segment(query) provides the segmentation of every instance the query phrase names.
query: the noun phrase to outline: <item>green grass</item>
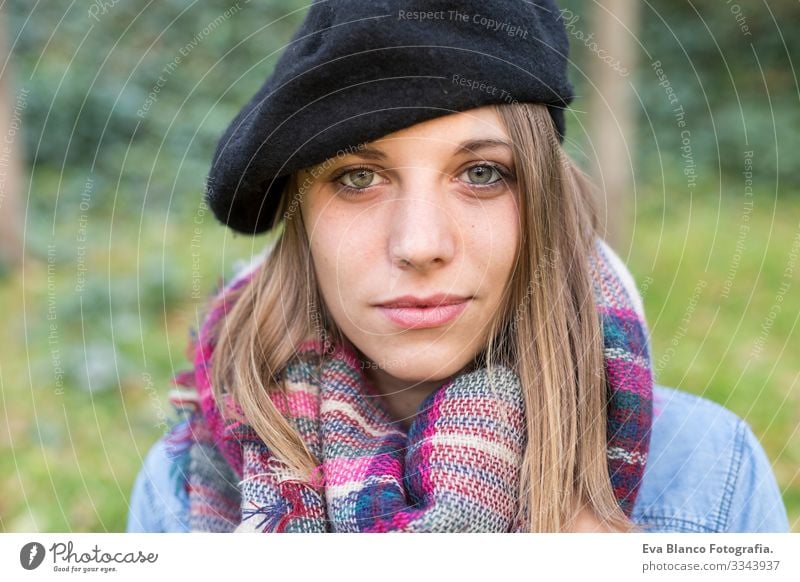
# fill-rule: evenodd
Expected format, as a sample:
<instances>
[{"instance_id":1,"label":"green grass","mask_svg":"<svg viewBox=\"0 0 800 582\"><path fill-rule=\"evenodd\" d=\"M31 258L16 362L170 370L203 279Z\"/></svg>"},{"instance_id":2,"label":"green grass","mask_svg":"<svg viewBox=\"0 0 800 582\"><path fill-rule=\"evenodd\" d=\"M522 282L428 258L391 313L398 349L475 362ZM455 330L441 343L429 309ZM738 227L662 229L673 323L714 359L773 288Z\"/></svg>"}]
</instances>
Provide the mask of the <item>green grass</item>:
<instances>
[{"instance_id":1,"label":"green grass","mask_svg":"<svg viewBox=\"0 0 800 582\"><path fill-rule=\"evenodd\" d=\"M192 217L174 215L166 225L151 217L140 237L139 221L117 216L111 229L107 218L92 217L88 227L87 278L83 293L76 293L76 222L66 217L56 226L56 270L48 281L46 234L29 240L30 250L25 269L0 281L0 309L11 316L0 330L0 405L5 430L0 431L0 528L4 531L124 531L131 486L149 446L163 434L160 415L169 413L166 397L172 373L186 366L184 351L189 326L194 324L204 298L191 298L193 275L200 274L199 286L211 291L219 273L231 274L232 261L257 252L266 239L233 238L207 214L194 244ZM726 299L722 294L737 243L742 208L728 201L719 209L716 202L683 202L666 213L656 204L640 206L630 244L617 250L629 265L642 290L651 331L658 382L702 395L726 406L750 423L773 464L795 532L800 530L800 462L798 366L792 361L798 346L795 326L800 307L799 281L794 273L760 353L754 355L754 346L784 278L791 242L799 230L800 202L782 201L774 217L772 202L757 200L739 264ZM48 298L55 300L59 353L64 371L61 390L56 387L49 333ZM696 284L706 282L687 321L682 327Z\"/></svg>"},{"instance_id":2,"label":"green grass","mask_svg":"<svg viewBox=\"0 0 800 582\"><path fill-rule=\"evenodd\" d=\"M4 531L124 531L132 483L150 445L164 433L163 419L172 415L166 398L172 374L188 365L184 352L190 326L195 325L207 293L215 287L219 273L231 274L233 261L250 256L265 239L232 238L207 215L201 236L192 241L195 226L190 219L180 226L176 220L166 226L151 218L145 237L139 238L139 223L119 216L111 230L107 219L93 216L89 224L86 283L81 294L74 291L77 280L76 222L66 220L56 228L55 269L48 288L47 241L33 240L24 270L0 282L0 310L15 314L0 330L0 343L5 347L0 357L0 410L7 430L0 431L0 471L3 493L0 497L0 527ZM63 374L58 387L52 349L57 348ZM199 297L191 298L193 279L204 289ZM57 342L50 343L50 323L57 324ZM48 319L48 300L55 304L55 319Z\"/></svg>"},{"instance_id":3,"label":"green grass","mask_svg":"<svg viewBox=\"0 0 800 582\"><path fill-rule=\"evenodd\" d=\"M733 199L671 203L668 213L655 203L640 208L629 248L619 249L641 288L653 343L653 359L657 382L691 392L722 404L747 421L762 444L771 462L785 501L793 531L800 531L800 417L800 369L795 360L800 344L797 322L800 315L800 237L800 200L756 198L749 219L743 219L744 205ZM739 228L744 223L750 230Z\"/></svg>"}]
</instances>

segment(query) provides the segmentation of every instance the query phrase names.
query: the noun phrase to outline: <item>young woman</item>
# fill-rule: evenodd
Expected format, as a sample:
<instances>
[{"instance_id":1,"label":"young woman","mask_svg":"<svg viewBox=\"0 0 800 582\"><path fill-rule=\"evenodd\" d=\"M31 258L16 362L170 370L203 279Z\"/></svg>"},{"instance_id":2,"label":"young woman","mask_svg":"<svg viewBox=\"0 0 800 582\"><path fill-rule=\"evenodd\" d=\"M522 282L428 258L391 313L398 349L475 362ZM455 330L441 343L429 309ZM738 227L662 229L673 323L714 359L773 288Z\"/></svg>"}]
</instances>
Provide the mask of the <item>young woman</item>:
<instances>
[{"instance_id":1,"label":"young woman","mask_svg":"<svg viewBox=\"0 0 800 582\"><path fill-rule=\"evenodd\" d=\"M324 2L315 4L270 78L227 129L217 149L206 196L218 218L234 230L253 234L273 229L276 242L216 294L192 350L194 369L179 376L172 401L187 417L151 449L134 488L128 531L456 532L619 531L788 531L788 520L768 460L749 427L729 411L702 398L653 384L647 328L635 283L617 255L598 237L592 187L563 151L563 108L573 98L566 76L566 37L553 2L453 2L452 10L425 11L424 2Z\"/></svg>"}]
</instances>

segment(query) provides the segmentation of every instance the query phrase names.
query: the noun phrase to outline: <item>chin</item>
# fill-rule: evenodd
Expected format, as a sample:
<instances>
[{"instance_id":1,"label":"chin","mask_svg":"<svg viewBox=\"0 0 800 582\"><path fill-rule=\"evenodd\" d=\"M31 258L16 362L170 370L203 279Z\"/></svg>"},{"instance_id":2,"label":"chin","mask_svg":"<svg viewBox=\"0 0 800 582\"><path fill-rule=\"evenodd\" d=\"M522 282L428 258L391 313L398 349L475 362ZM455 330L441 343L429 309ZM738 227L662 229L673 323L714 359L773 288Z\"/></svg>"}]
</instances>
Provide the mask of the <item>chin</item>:
<instances>
[{"instance_id":1,"label":"chin","mask_svg":"<svg viewBox=\"0 0 800 582\"><path fill-rule=\"evenodd\" d=\"M407 355L401 351L393 351L394 355L382 361L378 360L372 360L381 364L383 371L393 377L403 381L416 382L434 381L444 379L455 374L469 363L462 355L460 357L453 353L428 349L420 351L415 350L409 351Z\"/></svg>"}]
</instances>

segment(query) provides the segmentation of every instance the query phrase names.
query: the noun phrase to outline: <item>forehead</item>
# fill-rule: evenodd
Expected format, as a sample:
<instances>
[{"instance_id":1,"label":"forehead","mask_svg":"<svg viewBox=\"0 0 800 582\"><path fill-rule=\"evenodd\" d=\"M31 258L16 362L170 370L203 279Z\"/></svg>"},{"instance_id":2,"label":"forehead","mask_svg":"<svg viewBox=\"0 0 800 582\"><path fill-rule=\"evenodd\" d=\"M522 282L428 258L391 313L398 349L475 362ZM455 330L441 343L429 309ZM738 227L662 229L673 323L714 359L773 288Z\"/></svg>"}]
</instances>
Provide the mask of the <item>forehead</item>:
<instances>
[{"instance_id":1,"label":"forehead","mask_svg":"<svg viewBox=\"0 0 800 582\"><path fill-rule=\"evenodd\" d=\"M412 148L437 147L437 153L442 146L452 145L444 150L456 152L457 146L466 142L484 140L495 140L501 142L509 142L508 133L499 114L490 105L462 112L458 112L419 123L386 135L376 140L366 143L363 156L356 148L350 154L341 158L342 160L361 157L375 159L381 159L372 153L377 151L389 153L406 148ZM327 160L300 171L300 177L318 167L330 165Z\"/></svg>"},{"instance_id":2,"label":"forehead","mask_svg":"<svg viewBox=\"0 0 800 582\"><path fill-rule=\"evenodd\" d=\"M507 132L500 117L492 107L486 106L462 112L458 112L422 122L387 135L367 145L380 146L410 138L430 139L450 141L456 144L468 139L483 138L508 138Z\"/></svg>"}]
</instances>

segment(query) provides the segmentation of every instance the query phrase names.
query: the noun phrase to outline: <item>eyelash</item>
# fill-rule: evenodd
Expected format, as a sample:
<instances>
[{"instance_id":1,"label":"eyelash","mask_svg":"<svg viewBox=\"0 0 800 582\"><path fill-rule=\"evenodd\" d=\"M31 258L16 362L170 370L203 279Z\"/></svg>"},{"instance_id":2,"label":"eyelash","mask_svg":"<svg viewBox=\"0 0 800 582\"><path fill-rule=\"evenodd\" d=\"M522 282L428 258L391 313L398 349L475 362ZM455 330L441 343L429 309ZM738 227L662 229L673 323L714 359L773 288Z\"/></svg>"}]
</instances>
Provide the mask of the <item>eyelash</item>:
<instances>
[{"instance_id":1,"label":"eyelash","mask_svg":"<svg viewBox=\"0 0 800 582\"><path fill-rule=\"evenodd\" d=\"M482 185L467 183L469 187L478 190L489 190L503 184L505 182L513 180L513 175L501 166L486 162L475 164L464 169L463 173L477 167L485 167L494 169L502 178L491 183ZM339 194L346 198L351 198L356 197L366 190L373 186L369 186L362 188L354 188L341 184L337 184L339 188ZM375 170L366 166L358 166L347 168L338 173L329 180L333 183L337 183L343 177L348 174L356 172L360 170L366 170L378 174Z\"/></svg>"}]
</instances>

